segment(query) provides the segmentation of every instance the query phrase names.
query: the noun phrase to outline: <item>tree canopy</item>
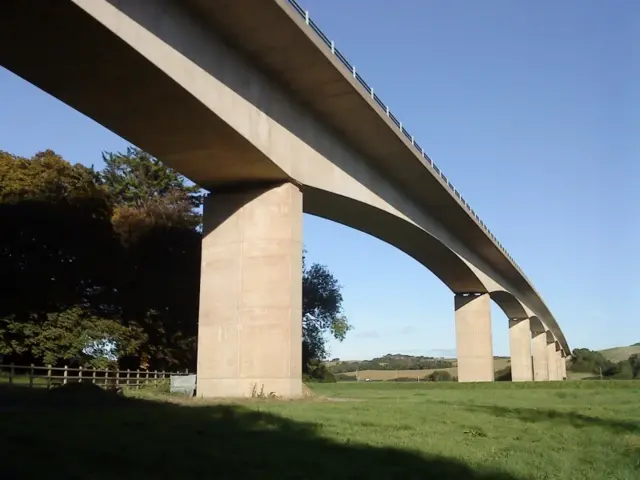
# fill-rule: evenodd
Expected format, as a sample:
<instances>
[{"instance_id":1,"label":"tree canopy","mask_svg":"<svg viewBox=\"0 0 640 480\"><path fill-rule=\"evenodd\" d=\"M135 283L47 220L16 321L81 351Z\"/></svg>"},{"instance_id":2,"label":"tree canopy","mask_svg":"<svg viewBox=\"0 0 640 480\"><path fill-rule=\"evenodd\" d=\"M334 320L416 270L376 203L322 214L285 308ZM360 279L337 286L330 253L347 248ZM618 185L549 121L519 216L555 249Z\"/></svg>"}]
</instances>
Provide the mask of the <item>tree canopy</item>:
<instances>
[{"instance_id":1,"label":"tree canopy","mask_svg":"<svg viewBox=\"0 0 640 480\"><path fill-rule=\"evenodd\" d=\"M635 379L640 377L640 355L636 354L631 355L628 359L615 363L607 359L599 352L583 348L584 349L574 349L569 367L574 372L593 373L595 378L620 379Z\"/></svg>"},{"instance_id":2,"label":"tree canopy","mask_svg":"<svg viewBox=\"0 0 640 480\"><path fill-rule=\"evenodd\" d=\"M3 227L0 239L0 270L8 281L0 292L0 355L17 363L49 363L88 362L99 365L117 361L123 368L195 369L200 269L201 213L202 191L178 173L140 149L130 147L124 152L104 152L103 159L105 166L101 171L68 162L49 149L28 159L0 151L0 221ZM305 265L303 275L303 321L305 365L325 358L325 334L343 339L350 327L343 314L341 288L337 280L324 265Z\"/></svg>"}]
</instances>

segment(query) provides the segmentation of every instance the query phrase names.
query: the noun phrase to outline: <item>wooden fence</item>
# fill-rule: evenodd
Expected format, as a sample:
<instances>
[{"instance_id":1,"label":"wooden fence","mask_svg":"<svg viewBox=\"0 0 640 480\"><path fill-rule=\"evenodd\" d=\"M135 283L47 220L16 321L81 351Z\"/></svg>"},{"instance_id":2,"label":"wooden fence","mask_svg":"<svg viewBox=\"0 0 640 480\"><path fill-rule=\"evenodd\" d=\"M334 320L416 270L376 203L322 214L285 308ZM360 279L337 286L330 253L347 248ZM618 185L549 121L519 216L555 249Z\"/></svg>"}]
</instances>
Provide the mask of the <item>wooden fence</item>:
<instances>
[{"instance_id":1,"label":"wooden fence","mask_svg":"<svg viewBox=\"0 0 640 480\"><path fill-rule=\"evenodd\" d=\"M36 387L50 388L57 385L65 385L71 383L92 383L104 387L128 387L137 389L146 384L157 384L173 375L189 375L187 370L179 372L107 369L98 369L82 366L75 368L68 367L39 366L34 365L24 366L11 364L7 365L0 365L0 383L7 383L11 385L27 385L31 388Z\"/></svg>"}]
</instances>

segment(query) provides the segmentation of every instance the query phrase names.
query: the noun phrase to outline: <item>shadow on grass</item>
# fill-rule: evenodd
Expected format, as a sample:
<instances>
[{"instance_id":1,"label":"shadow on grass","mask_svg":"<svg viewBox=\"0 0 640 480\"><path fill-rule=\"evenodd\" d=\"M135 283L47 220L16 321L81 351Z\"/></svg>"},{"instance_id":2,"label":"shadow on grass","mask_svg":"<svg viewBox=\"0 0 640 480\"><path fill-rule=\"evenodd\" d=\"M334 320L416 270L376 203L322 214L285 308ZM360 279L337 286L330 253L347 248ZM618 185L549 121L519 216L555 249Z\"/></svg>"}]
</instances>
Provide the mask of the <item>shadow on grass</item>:
<instances>
[{"instance_id":1,"label":"shadow on grass","mask_svg":"<svg viewBox=\"0 0 640 480\"><path fill-rule=\"evenodd\" d=\"M0 437L3 479L33 478L62 479L190 478L257 479L421 479L434 478L484 480L492 479L517 480L512 475L490 471L476 471L457 461L443 457L425 456L402 450L337 443L322 437L322 424L298 422L241 405L182 406L175 404L126 398L96 388L54 390L0 387Z\"/></svg>"},{"instance_id":2,"label":"shadow on grass","mask_svg":"<svg viewBox=\"0 0 640 480\"><path fill-rule=\"evenodd\" d=\"M497 406L475 405L467 405L463 408L475 412L482 412L491 414L501 418L517 418L526 422L537 422L544 421L563 422L571 425L576 428L593 427L598 427L610 430L617 433L633 433L640 432L640 422L615 420L593 417L573 412L564 412L555 410L524 408L509 408Z\"/></svg>"}]
</instances>

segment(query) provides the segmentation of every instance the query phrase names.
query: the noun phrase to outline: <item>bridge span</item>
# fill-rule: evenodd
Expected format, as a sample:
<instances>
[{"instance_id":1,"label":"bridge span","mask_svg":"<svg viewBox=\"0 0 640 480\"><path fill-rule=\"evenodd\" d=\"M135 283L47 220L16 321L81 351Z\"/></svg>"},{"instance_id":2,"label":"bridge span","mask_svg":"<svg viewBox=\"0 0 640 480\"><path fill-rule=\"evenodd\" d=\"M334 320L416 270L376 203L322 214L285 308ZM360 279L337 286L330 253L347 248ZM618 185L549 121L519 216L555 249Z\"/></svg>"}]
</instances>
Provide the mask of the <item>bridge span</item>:
<instances>
[{"instance_id":1,"label":"bridge span","mask_svg":"<svg viewBox=\"0 0 640 480\"><path fill-rule=\"evenodd\" d=\"M460 382L494 380L490 302L495 301L508 317L513 381L565 379L569 346L556 320L520 267L372 87L294 0L4 0L0 8L0 64L166 163L210 192L204 206L198 357L198 396L248 396L254 388L290 397L301 395L302 212L327 218L375 236L407 253L435 274L453 293Z\"/></svg>"}]
</instances>

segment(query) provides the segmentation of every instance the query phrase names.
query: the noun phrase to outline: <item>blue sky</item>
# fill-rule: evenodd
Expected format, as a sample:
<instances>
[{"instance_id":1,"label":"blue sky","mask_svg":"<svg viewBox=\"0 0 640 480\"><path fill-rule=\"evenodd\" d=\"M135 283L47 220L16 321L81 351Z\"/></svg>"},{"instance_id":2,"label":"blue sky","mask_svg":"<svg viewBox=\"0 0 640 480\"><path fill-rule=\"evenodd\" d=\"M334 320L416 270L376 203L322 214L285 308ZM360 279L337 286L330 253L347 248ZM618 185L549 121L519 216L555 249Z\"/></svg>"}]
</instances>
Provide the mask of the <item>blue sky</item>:
<instances>
[{"instance_id":1,"label":"blue sky","mask_svg":"<svg viewBox=\"0 0 640 480\"><path fill-rule=\"evenodd\" d=\"M560 323L571 347L603 348L640 342L640 319L634 299L640 299L640 228L638 224L640 191L640 3L629 0L606 2L596 0L534 1L487 0L483 1L370 0L366 2L335 0L306 0L301 3L436 162L526 272ZM398 250L360 232L321 219L305 216L305 243L310 259L327 265L344 285L345 311L355 328L343 343L330 342L332 355L345 359L367 358L386 353L452 355L456 352L452 293L429 271ZM50 147L71 161L100 166L101 150L123 150L127 142L10 73L0 68L0 149L27 156ZM509 354L507 317L495 306L492 310L495 354Z\"/></svg>"}]
</instances>

